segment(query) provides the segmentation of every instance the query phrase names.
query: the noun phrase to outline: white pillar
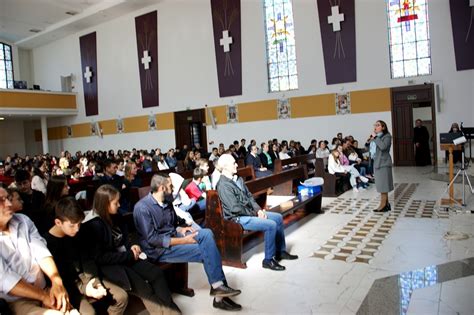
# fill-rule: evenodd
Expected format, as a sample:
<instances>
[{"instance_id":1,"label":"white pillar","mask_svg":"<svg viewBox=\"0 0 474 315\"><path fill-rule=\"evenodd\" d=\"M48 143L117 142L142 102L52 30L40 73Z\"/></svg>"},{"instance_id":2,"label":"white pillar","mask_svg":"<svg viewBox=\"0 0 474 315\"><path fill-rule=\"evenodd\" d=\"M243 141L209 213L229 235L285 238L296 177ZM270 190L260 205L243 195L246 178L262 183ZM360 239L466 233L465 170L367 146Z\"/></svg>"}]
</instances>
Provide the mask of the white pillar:
<instances>
[{"instance_id":1,"label":"white pillar","mask_svg":"<svg viewBox=\"0 0 474 315\"><path fill-rule=\"evenodd\" d=\"M42 140L42 144L43 154L45 154L49 153L48 133L47 126L47 120L46 116L41 116L41 128Z\"/></svg>"}]
</instances>

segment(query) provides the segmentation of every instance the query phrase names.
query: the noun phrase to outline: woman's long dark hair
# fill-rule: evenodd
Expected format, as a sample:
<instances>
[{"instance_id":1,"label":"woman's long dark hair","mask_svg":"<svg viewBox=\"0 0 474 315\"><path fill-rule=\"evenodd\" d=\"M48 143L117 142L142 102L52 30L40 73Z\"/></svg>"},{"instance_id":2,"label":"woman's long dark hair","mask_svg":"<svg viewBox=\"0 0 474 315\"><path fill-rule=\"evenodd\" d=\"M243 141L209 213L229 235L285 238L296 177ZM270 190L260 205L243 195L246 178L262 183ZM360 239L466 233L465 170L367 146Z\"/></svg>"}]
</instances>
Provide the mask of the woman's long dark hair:
<instances>
[{"instance_id":1,"label":"woman's long dark hair","mask_svg":"<svg viewBox=\"0 0 474 315\"><path fill-rule=\"evenodd\" d=\"M382 133L385 134L389 133L387 126L387 125L384 121L380 120L376 121L381 124L382 128Z\"/></svg>"},{"instance_id":2,"label":"woman's long dark hair","mask_svg":"<svg viewBox=\"0 0 474 315\"><path fill-rule=\"evenodd\" d=\"M94 211L98 214L101 219L111 226L113 226L112 218L109 212L110 203L120 195L119 191L112 185L107 184L99 187L95 193L93 203L93 207Z\"/></svg>"},{"instance_id":3,"label":"woman's long dark hair","mask_svg":"<svg viewBox=\"0 0 474 315\"><path fill-rule=\"evenodd\" d=\"M57 201L63 197L62 194L64 188L67 184L67 180L65 176L63 175L56 175L58 176L54 176L48 181L47 188L46 196L45 200L45 204L49 204L53 206L53 209Z\"/></svg>"}]
</instances>

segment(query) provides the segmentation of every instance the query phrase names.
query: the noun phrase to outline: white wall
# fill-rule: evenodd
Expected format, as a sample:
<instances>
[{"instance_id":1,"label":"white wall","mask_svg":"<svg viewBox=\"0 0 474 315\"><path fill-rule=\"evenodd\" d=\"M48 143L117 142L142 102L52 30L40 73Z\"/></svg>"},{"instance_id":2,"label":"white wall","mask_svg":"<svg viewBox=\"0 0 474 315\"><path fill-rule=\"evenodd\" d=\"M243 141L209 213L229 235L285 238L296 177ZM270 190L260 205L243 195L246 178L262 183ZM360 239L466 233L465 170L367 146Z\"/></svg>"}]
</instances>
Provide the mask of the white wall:
<instances>
[{"instance_id":1,"label":"white wall","mask_svg":"<svg viewBox=\"0 0 474 315\"><path fill-rule=\"evenodd\" d=\"M13 155L15 152L22 156L26 154L25 145L25 141L23 121L19 120L10 120L7 118L6 120L0 121L0 160L2 160L8 155Z\"/></svg>"},{"instance_id":2,"label":"white wall","mask_svg":"<svg viewBox=\"0 0 474 315\"><path fill-rule=\"evenodd\" d=\"M33 79L34 77L32 71L32 55L31 50L23 49L19 48L18 51L18 65L20 70L21 76L21 80L23 80L27 81L28 88L32 88L35 83Z\"/></svg>"},{"instance_id":3,"label":"white wall","mask_svg":"<svg viewBox=\"0 0 474 315\"><path fill-rule=\"evenodd\" d=\"M136 115L183 110L187 108L202 108L206 103L210 106L260 100L281 97L283 93L268 93L264 36L263 10L261 1L242 1L242 45L243 95L220 99L218 95L218 89L213 42L210 2L206 0L192 1L177 1L165 0L159 4L124 16L33 50L34 81L45 89L60 90L60 76L74 73L79 113L77 117L53 120L49 125L62 125ZM285 96L309 95L376 88L407 85L408 79L391 80L390 73L385 1L356 0L357 83L326 85L316 0L293 0L296 34L299 80L299 90L286 92ZM429 76L412 78L418 84L429 81L441 83L442 97L441 111L437 113L437 124L439 132L449 128L451 122L463 120L466 127L474 125L473 101L474 97L474 70L456 72L449 8L449 2L442 0L430 0L429 5L432 64L433 74ZM296 138L307 144L312 139L331 138L338 130L361 139L365 138L375 119L382 118L390 123L391 117L389 112L379 113L338 117L322 117L218 126L217 130L208 129L208 139L226 143L241 137L265 139L276 137L289 139ZM142 110L136 53L134 17L156 9L158 13L160 107ZM114 136L106 136L102 139L92 137L68 139L51 143L50 147L63 147L71 150L143 147L174 147L174 131L160 131ZM99 116L85 117L81 75L79 37L93 31L97 32Z\"/></svg>"},{"instance_id":4,"label":"white wall","mask_svg":"<svg viewBox=\"0 0 474 315\"><path fill-rule=\"evenodd\" d=\"M415 126L416 122L417 119L421 119L423 121L431 121L432 119L432 114L431 107L421 107L417 108L413 108L413 126Z\"/></svg>"},{"instance_id":5,"label":"white wall","mask_svg":"<svg viewBox=\"0 0 474 315\"><path fill-rule=\"evenodd\" d=\"M41 124L39 119L37 120L28 120L23 122L24 128L24 139L26 154L31 155L39 154L43 152L42 149L42 142L36 142L35 139L35 130L40 129L41 129Z\"/></svg>"}]
</instances>

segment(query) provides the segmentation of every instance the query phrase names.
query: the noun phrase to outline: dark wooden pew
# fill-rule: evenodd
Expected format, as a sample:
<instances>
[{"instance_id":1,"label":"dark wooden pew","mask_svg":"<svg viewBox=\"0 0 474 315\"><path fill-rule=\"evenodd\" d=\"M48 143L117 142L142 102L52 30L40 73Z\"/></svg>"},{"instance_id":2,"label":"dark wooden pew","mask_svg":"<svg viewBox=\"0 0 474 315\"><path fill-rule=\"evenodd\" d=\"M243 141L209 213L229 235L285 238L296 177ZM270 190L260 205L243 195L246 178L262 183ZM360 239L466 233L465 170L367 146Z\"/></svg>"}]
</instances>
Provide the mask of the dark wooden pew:
<instances>
[{"instance_id":1,"label":"dark wooden pew","mask_svg":"<svg viewBox=\"0 0 474 315\"><path fill-rule=\"evenodd\" d=\"M243 178L246 182L250 180L255 180L256 178L255 172L253 168L253 166L249 165L250 166L239 167L237 170L237 175Z\"/></svg>"},{"instance_id":2,"label":"dark wooden pew","mask_svg":"<svg viewBox=\"0 0 474 315\"><path fill-rule=\"evenodd\" d=\"M305 155L300 155L287 159L278 159L274 161L274 172L275 174L280 172L284 169L292 166L293 165L297 166L302 165L306 165L308 169L308 176L310 177L314 176L315 172L315 165L316 159L315 154L303 154Z\"/></svg>"},{"instance_id":3,"label":"dark wooden pew","mask_svg":"<svg viewBox=\"0 0 474 315\"><path fill-rule=\"evenodd\" d=\"M337 176L329 173L325 170L324 162L322 158L317 158L315 162L315 176L324 178L323 192L323 196L328 197L336 197L341 194L346 190L350 189L350 185L348 182L348 175L342 176L341 175Z\"/></svg>"},{"instance_id":4,"label":"dark wooden pew","mask_svg":"<svg viewBox=\"0 0 474 315\"><path fill-rule=\"evenodd\" d=\"M310 212L319 213L321 210L321 205L322 197L321 192L315 195L302 198L296 196L295 191L294 180L304 180L307 176L306 166L299 166L294 168L280 172L280 173L246 182L247 187L261 207L265 209L266 203L267 191L269 187L278 187L280 195L295 196L292 200L267 211L280 212L284 217L285 226L287 226L303 217ZM246 263L242 261L242 254L244 250L244 241L252 236L261 235L261 232L245 231L240 224L233 221L224 219L223 210L216 190L207 191L206 225L213 231L217 245L222 256L223 264L230 266L241 268L246 268Z\"/></svg>"}]
</instances>

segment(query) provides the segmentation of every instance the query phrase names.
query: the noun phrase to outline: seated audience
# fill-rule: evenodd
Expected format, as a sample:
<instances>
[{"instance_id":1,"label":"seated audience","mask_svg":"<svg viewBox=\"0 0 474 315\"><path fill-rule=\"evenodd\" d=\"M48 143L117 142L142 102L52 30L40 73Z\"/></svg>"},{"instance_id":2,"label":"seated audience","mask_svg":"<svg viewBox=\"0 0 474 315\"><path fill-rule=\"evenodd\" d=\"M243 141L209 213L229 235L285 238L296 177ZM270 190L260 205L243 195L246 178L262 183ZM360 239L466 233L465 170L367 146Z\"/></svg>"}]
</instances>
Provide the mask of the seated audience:
<instances>
[{"instance_id":1,"label":"seated audience","mask_svg":"<svg viewBox=\"0 0 474 315\"><path fill-rule=\"evenodd\" d=\"M23 201L21 198L19 191L15 188L8 188L7 190L10 201L12 205L11 206L11 211L16 212L20 212L23 208Z\"/></svg>"},{"instance_id":2,"label":"seated audience","mask_svg":"<svg viewBox=\"0 0 474 315\"><path fill-rule=\"evenodd\" d=\"M47 248L45 240L40 236L32 221L27 216L11 211L12 204L6 190L0 187L0 233L3 237L0 237L0 256L1 260L0 267L0 299L4 299L14 314L42 314L61 315L72 309L69 300L68 295L51 254ZM45 275L50 280L51 288L46 287Z\"/></svg>"},{"instance_id":3,"label":"seated audience","mask_svg":"<svg viewBox=\"0 0 474 315\"><path fill-rule=\"evenodd\" d=\"M93 203L93 209L87 213L80 232L83 244L88 244L89 257L94 260L104 278L117 285L131 294L140 298L148 312L152 314L175 314L180 313L179 308L174 303L162 270L146 260L146 255L142 255L142 251L139 245L131 245L126 231L120 219L120 214L118 213L120 194L116 188L110 185L102 185L96 191Z\"/></svg>"},{"instance_id":4,"label":"seated audience","mask_svg":"<svg viewBox=\"0 0 474 315\"><path fill-rule=\"evenodd\" d=\"M247 150L245 145L246 143L246 139L242 138L240 141L240 144L237 150L237 153L238 157L243 159L245 158L247 154Z\"/></svg>"},{"instance_id":5,"label":"seated audience","mask_svg":"<svg viewBox=\"0 0 474 315\"><path fill-rule=\"evenodd\" d=\"M151 183L151 193L139 201L135 206L133 215L141 246L148 257L154 261L173 263L188 262L202 262L211 287L210 295L215 297L213 307L226 310L240 310L242 306L232 301L229 297L237 295L242 291L229 288L222 267L221 257L214 240L212 232L208 229L203 229L196 231L191 227L183 227L177 226L177 217L172 205L169 200L173 191L172 182L167 174L153 175Z\"/></svg>"},{"instance_id":6,"label":"seated audience","mask_svg":"<svg viewBox=\"0 0 474 315\"><path fill-rule=\"evenodd\" d=\"M256 145L251 145L250 148L250 152L247 156L245 162L247 166L249 165L253 167L255 172L255 176L258 178L268 176L272 174L272 172L267 169L268 168L262 166L262 163L258 155L257 156L258 149Z\"/></svg>"},{"instance_id":7,"label":"seated audience","mask_svg":"<svg viewBox=\"0 0 474 315\"><path fill-rule=\"evenodd\" d=\"M31 188L34 190L41 192L46 195L46 186L48 182L46 178L44 173L42 172L40 168L34 167L33 170L33 176L31 180Z\"/></svg>"},{"instance_id":8,"label":"seated audience","mask_svg":"<svg viewBox=\"0 0 474 315\"><path fill-rule=\"evenodd\" d=\"M54 224L55 212L55 207L58 201L69 194L69 188L65 175L59 176L53 176L48 183L46 196L45 201L41 208L41 216L39 220L35 223L41 235L44 235Z\"/></svg>"},{"instance_id":9,"label":"seated audience","mask_svg":"<svg viewBox=\"0 0 474 315\"><path fill-rule=\"evenodd\" d=\"M234 221L240 224L244 230L260 231L264 231L265 245L265 257L262 263L263 268L280 271L286 268L277 262L284 259L298 259L298 256L289 254L286 250L285 236L282 215L278 213L267 212L257 204L241 177L234 178L237 172L237 164L232 156L228 155L222 155L218 161L219 166L222 170L222 174L217 185L217 190L221 201L225 219Z\"/></svg>"},{"instance_id":10,"label":"seated audience","mask_svg":"<svg viewBox=\"0 0 474 315\"><path fill-rule=\"evenodd\" d=\"M219 157L218 152L218 148L214 147L213 146L211 153L209 157L209 162L214 163L218 158Z\"/></svg>"},{"instance_id":11,"label":"seated audience","mask_svg":"<svg viewBox=\"0 0 474 315\"><path fill-rule=\"evenodd\" d=\"M321 140L320 142L319 140L318 148L316 151L316 158L320 158L323 159L325 167L327 167L328 160L330 153L326 145L325 141Z\"/></svg>"},{"instance_id":12,"label":"seated audience","mask_svg":"<svg viewBox=\"0 0 474 315\"><path fill-rule=\"evenodd\" d=\"M358 192L359 191L357 187L357 179L360 175L358 171L353 167L349 167L345 168L345 167L341 165L339 158L340 154L342 154L337 148L333 150L332 150L330 155L328 159L328 172L331 174L335 175L340 174L344 175L345 174L350 173L350 183L352 187L354 192Z\"/></svg>"},{"instance_id":13,"label":"seated audience","mask_svg":"<svg viewBox=\"0 0 474 315\"><path fill-rule=\"evenodd\" d=\"M184 166L185 170L194 170L195 166L195 155L193 151L188 151L184 160Z\"/></svg>"},{"instance_id":14,"label":"seated audience","mask_svg":"<svg viewBox=\"0 0 474 315\"><path fill-rule=\"evenodd\" d=\"M274 158L270 155L268 143L262 143L261 145L261 149L262 151L259 156L261 163L263 167L269 169L267 170L273 171L274 169Z\"/></svg>"},{"instance_id":15,"label":"seated audience","mask_svg":"<svg viewBox=\"0 0 474 315\"><path fill-rule=\"evenodd\" d=\"M291 158L291 157L288 153L288 146L286 144L282 144L281 147L281 149L279 153L279 159L281 159L282 160Z\"/></svg>"},{"instance_id":16,"label":"seated audience","mask_svg":"<svg viewBox=\"0 0 474 315\"><path fill-rule=\"evenodd\" d=\"M95 314L95 310L89 301L99 300L108 306L107 311L108 314L123 314L128 302L128 295L123 289L105 279L100 279L97 267L93 261L82 261L81 252L81 247L76 236L79 230L81 222L84 218L84 213L75 199L71 197L67 197L58 201L55 207L55 216L54 225L45 235L48 248L53 256L64 285L68 293L71 305L83 315L88 314ZM94 300L87 299L92 297Z\"/></svg>"},{"instance_id":17,"label":"seated audience","mask_svg":"<svg viewBox=\"0 0 474 315\"><path fill-rule=\"evenodd\" d=\"M142 185L141 179L137 176L138 168L135 162L131 161L130 161L125 165L124 178L124 183L128 188L133 187L141 187Z\"/></svg>"},{"instance_id":18,"label":"seated audience","mask_svg":"<svg viewBox=\"0 0 474 315\"><path fill-rule=\"evenodd\" d=\"M170 168L166 161L165 156L166 155L160 154L158 156L157 167L158 165L158 170L166 170L170 169Z\"/></svg>"},{"instance_id":19,"label":"seated audience","mask_svg":"<svg viewBox=\"0 0 474 315\"><path fill-rule=\"evenodd\" d=\"M22 213L28 216L35 224L38 223L41 218L41 208L44 202L45 197L43 193L31 189L30 174L26 170L18 169L15 175L15 184L18 190L23 201L23 206Z\"/></svg>"},{"instance_id":20,"label":"seated audience","mask_svg":"<svg viewBox=\"0 0 474 315\"><path fill-rule=\"evenodd\" d=\"M205 211L206 207L206 197L205 188L204 190L200 187L202 182L203 177L205 176L206 172L200 168L196 167L193 172L193 179L188 183L184 189L189 198L195 201L201 211Z\"/></svg>"},{"instance_id":21,"label":"seated audience","mask_svg":"<svg viewBox=\"0 0 474 315\"><path fill-rule=\"evenodd\" d=\"M175 169L175 168L177 164L177 160L175 156L175 150L173 149L169 149L167 153L165 158L166 162L170 169Z\"/></svg>"},{"instance_id":22,"label":"seated audience","mask_svg":"<svg viewBox=\"0 0 474 315\"><path fill-rule=\"evenodd\" d=\"M172 195L173 199L172 203L177 216L185 221L186 225L191 226L196 230L201 228L194 220L190 212L194 208L201 209L196 205L196 201L190 198L189 197L182 187L185 180L182 176L176 173L170 172L169 176L172 182L173 189L173 193Z\"/></svg>"}]
</instances>

